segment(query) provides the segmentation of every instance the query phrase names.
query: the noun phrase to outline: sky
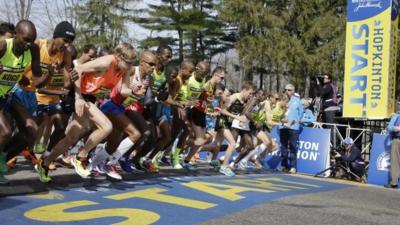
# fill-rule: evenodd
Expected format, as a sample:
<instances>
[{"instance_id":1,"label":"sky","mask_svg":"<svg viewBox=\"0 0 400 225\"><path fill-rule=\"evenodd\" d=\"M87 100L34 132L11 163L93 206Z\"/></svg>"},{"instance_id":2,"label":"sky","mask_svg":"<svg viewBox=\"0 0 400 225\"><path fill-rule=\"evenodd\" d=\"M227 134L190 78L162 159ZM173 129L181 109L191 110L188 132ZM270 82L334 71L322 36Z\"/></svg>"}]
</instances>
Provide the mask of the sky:
<instances>
[{"instance_id":1,"label":"sky","mask_svg":"<svg viewBox=\"0 0 400 225\"><path fill-rule=\"evenodd\" d=\"M38 33L38 37L44 38L51 37L53 29L57 23L67 18L63 13L63 2L75 2L80 0L33 0L33 3L29 19L34 23L37 29ZM0 21L5 21L10 22L17 23L18 21L16 14L16 7L14 1L6 0L0 0ZM137 40L142 40L149 36L166 35L174 35L174 33L169 33L165 32L161 33L155 32L145 29L140 26L136 24L130 23L126 23L127 27L129 31L134 31L129 33L129 38ZM134 3L138 9L146 8L148 3L155 4L160 3L160 0L144 0L138 3Z\"/></svg>"}]
</instances>

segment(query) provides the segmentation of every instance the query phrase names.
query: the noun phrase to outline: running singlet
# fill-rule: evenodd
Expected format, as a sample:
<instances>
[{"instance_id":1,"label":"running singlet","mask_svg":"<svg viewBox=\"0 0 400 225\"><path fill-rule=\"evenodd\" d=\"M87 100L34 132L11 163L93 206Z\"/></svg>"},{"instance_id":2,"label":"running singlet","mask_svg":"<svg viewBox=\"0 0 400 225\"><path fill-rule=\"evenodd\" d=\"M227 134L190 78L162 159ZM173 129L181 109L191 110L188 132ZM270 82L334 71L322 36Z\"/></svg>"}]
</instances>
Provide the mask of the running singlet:
<instances>
[{"instance_id":1,"label":"running singlet","mask_svg":"<svg viewBox=\"0 0 400 225\"><path fill-rule=\"evenodd\" d=\"M30 50L26 50L21 56L17 57L12 53L13 45L13 39L6 39L6 51L4 55L0 59L0 65L3 71L0 75L0 97L5 96L18 82L22 77L26 67L31 63L32 56Z\"/></svg>"},{"instance_id":2,"label":"running singlet","mask_svg":"<svg viewBox=\"0 0 400 225\"><path fill-rule=\"evenodd\" d=\"M152 74L153 81L152 90L153 96L157 96L159 91L164 84L165 86L165 84L167 80L166 76L164 71L159 74L157 72L155 68Z\"/></svg>"},{"instance_id":3,"label":"running singlet","mask_svg":"<svg viewBox=\"0 0 400 225\"><path fill-rule=\"evenodd\" d=\"M138 111L138 107L142 107L143 99L144 101L144 96L137 96L135 95L126 97L122 96L121 92L122 86L122 82L119 82L121 83L114 87L110 95L110 99L116 104L123 106L127 111L131 110ZM149 83L142 81L140 74L139 67L135 67L135 72L134 76L131 77L130 84L130 88L133 89L139 86L143 86L144 85L148 87L146 88L152 88L150 87L149 87Z\"/></svg>"},{"instance_id":4,"label":"running singlet","mask_svg":"<svg viewBox=\"0 0 400 225\"><path fill-rule=\"evenodd\" d=\"M186 101L188 100L187 95L188 97L187 84L184 83L183 79L179 76L178 75L177 79L180 84L180 86L178 94L176 98L179 101Z\"/></svg>"},{"instance_id":5,"label":"running singlet","mask_svg":"<svg viewBox=\"0 0 400 225\"><path fill-rule=\"evenodd\" d=\"M54 55L50 56L48 52L47 40L43 39L39 39L40 57L40 65L42 74L48 74L50 65L56 66L52 75L46 83L44 88L51 90L62 90L64 86L64 75L62 65L64 61L64 52L59 52ZM53 95L41 94L37 92L36 93L37 100L39 105L47 105L61 102L58 95ZM24 75L28 78L32 76L32 71L30 70Z\"/></svg>"},{"instance_id":6,"label":"running singlet","mask_svg":"<svg viewBox=\"0 0 400 225\"><path fill-rule=\"evenodd\" d=\"M106 70L102 76L98 76L94 73L85 73L82 78L81 85L81 93L84 94L93 95L100 98L104 97L108 97L112 90L120 81L124 73L125 72L117 68L117 60L114 55L112 62L108 69Z\"/></svg>"},{"instance_id":7,"label":"running singlet","mask_svg":"<svg viewBox=\"0 0 400 225\"><path fill-rule=\"evenodd\" d=\"M194 72L191 77L189 79L187 86L187 96L188 100L192 101L193 100L200 100L196 103L195 107L198 111L203 112L205 112L207 97L208 99L208 93L204 88L205 83L204 79L200 82L199 82L195 79Z\"/></svg>"},{"instance_id":8,"label":"running singlet","mask_svg":"<svg viewBox=\"0 0 400 225\"><path fill-rule=\"evenodd\" d=\"M204 79L200 82L199 82L195 79L194 72L187 83L187 97L189 100L193 100L198 99L203 92L203 88L205 83Z\"/></svg>"},{"instance_id":9,"label":"running singlet","mask_svg":"<svg viewBox=\"0 0 400 225\"><path fill-rule=\"evenodd\" d=\"M272 112L272 121L275 122L280 123L283 118L284 118L286 112L287 111L278 104L272 109L271 114ZM270 129L274 128L273 127L269 125L268 128Z\"/></svg>"}]
</instances>

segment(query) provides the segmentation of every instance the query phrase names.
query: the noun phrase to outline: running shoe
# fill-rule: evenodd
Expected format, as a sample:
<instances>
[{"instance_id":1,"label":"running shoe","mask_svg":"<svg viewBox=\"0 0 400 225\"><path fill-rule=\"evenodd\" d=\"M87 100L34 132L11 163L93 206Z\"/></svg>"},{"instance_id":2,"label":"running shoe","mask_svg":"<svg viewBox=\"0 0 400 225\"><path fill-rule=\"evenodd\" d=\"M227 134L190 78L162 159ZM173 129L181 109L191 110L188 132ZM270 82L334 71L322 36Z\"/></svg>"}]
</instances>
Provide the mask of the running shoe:
<instances>
[{"instance_id":1,"label":"running shoe","mask_svg":"<svg viewBox=\"0 0 400 225\"><path fill-rule=\"evenodd\" d=\"M51 180L51 179L48 175L48 173L49 169L43 165L43 161L40 161L39 163L34 166L36 171L39 173L39 178L41 182L46 183L50 182Z\"/></svg>"},{"instance_id":2,"label":"running shoe","mask_svg":"<svg viewBox=\"0 0 400 225\"><path fill-rule=\"evenodd\" d=\"M128 173L132 173L133 171L132 167L132 163L131 160L127 159L121 159L118 161L122 170Z\"/></svg>"},{"instance_id":3,"label":"running shoe","mask_svg":"<svg viewBox=\"0 0 400 225\"><path fill-rule=\"evenodd\" d=\"M5 184L7 184L9 182L8 179L6 179L4 175L1 173L0 174L0 185Z\"/></svg>"},{"instance_id":4,"label":"running shoe","mask_svg":"<svg viewBox=\"0 0 400 225\"><path fill-rule=\"evenodd\" d=\"M141 158L142 163L141 163L142 165L148 172L153 173L158 173L159 171L153 164L151 161L152 160L147 159L143 160Z\"/></svg>"},{"instance_id":5,"label":"running shoe","mask_svg":"<svg viewBox=\"0 0 400 225\"><path fill-rule=\"evenodd\" d=\"M7 156L7 153L5 152L0 152L0 173L4 173L8 171L8 168L6 160Z\"/></svg>"},{"instance_id":6,"label":"running shoe","mask_svg":"<svg viewBox=\"0 0 400 225\"><path fill-rule=\"evenodd\" d=\"M32 162L32 164L36 165L37 163L38 165L39 161L34 153L28 149L24 149L21 153L22 157L23 155L25 159Z\"/></svg>"},{"instance_id":7,"label":"running shoe","mask_svg":"<svg viewBox=\"0 0 400 225\"><path fill-rule=\"evenodd\" d=\"M182 165L183 168L189 172L194 172L198 170L192 165L193 164L183 162Z\"/></svg>"},{"instance_id":8,"label":"running shoe","mask_svg":"<svg viewBox=\"0 0 400 225\"><path fill-rule=\"evenodd\" d=\"M159 171L160 167L157 157L154 157L151 161L151 162L155 168L157 168Z\"/></svg>"},{"instance_id":9,"label":"running shoe","mask_svg":"<svg viewBox=\"0 0 400 225\"><path fill-rule=\"evenodd\" d=\"M235 176L235 174L229 166L221 166L219 170L220 173L226 176L233 177L231 176Z\"/></svg>"},{"instance_id":10,"label":"running shoe","mask_svg":"<svg viewBox=\"0 0 400 225\"><path fill-rule=\"evenodd\" d=\"M160 161L158 162L162 164L160 165L167 166L171 165L167 157L164 156L160 158L162 159L158 160Z\"/></svg>"},{"instance_id":11,"label":"running shoe","mask_svg":"<svg viewBox=\"0 0 400 225\"><path fill-rule=\"evenodd\" d=\"M179 155L174 155L176 154L172 155L171 160L171 165L172 165L174 169L181 169L183 168L180 163Z\"/></svg>"},{"instance_id":12,"label":"running shoe","mask_svg":"<svg viewBox=\"0 0 400 225\"><path fill-rule=\"evenodd\" d=\"M34 153L38 154L42 154L43 153L47 150L47 145L43 144L36 144L34 148Z\"/></svg>"},{"instance_id":13,"label":"running shoe","mask_svg":"<svg viewBox=\"0 0 400 225\"><path fill-rule=\"evenodd\" d=\"M289 173L294 174L298 173L296 172L298 171L294 168L291 168L289 171Z\"/></svg>"},{"instance_id":14,"label":"running shoe","mask_svg":"<svg viewBox=\"0 0 400 225\"><path fill-rule=\"evenodd\" d=\"M13 157L12 159L8 160L7 165L8 169L12 169L16 166L17 158L18 157Z\"/></svg>"},{"instance_id":15,"label":"running shoe","mask_svg":"<svg viewBox=\"0 0 400 225\"><path fill-rule=\"evenodd\" d=\"M219 160L211 160L210 164L213 168L215 171L219 171L221 166L221 162L220 164Z\"/></svg>"},{"instance_id":16,"label":"running shoe","mask_svg":"<svg viewBox=\"0 0 400 225\"><path fill-rule=\"evenodd\" d=\"M122 177L119 171L117 170L116 165L106 165L104 168L106 172L106 175L114 179L118 180L122 180Z\"/></svg>"},{"instance_id":17,"label":"running shoe","mask_svg":"<svg viewBox=\"0 0 400 225\"><path fill-rule=\"evenodd\" d=\"M248 167L248 161L244 159L243 159L238 163L237 164L237 169L240 170L246 170Z\"/></svg>"},{"instance_id":18,"label":"running shoe","mask_svg":"<svg viewBox=\"0 0 400 225\"><path fill-rule=\"evenodd\" d=\"M96 171L101 174L105 175L107 172L105 169L105 165L106 165L104 161L100 163L93 169Z\"/></svg>"},{"instance_id":19,"label":"running shoe","mask_svg":"<svg viewBox=\"0 0 400 225\"><path fill-rule=\"evenodd\" d=\"M71 158L71 162L74 167L77 174L83 178L86 178L91 174L90 171L86 170L84 167L84 161L86 161L86 158L82 158L78 159L77 156Z\"/></svg>"}]
</instances>

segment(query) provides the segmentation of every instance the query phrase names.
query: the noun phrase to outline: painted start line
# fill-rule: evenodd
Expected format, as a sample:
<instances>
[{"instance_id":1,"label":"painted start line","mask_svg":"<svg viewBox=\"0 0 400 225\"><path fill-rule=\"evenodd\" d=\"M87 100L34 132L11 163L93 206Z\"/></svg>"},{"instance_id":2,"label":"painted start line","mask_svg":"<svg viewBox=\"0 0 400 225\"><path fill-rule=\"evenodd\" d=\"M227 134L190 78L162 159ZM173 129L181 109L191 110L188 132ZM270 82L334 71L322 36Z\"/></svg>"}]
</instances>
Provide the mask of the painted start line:
<instances>
[{"instance_id":1,"label":"painted start line","mask_svg":"<svg viewBox=\"0 0 400 225\"><path fill-rule=\"evenodd\" d=\"M202 177L188 177L158 178L139 181L127 181L115 183L110 182L100 184L95 186L56 190L45 193L21 196L13 196L0 198L0 206L1 224L107 224L130 225L135 224L139 225L152 224L195 224L236 212L260 204L269 202L282 197L334 190L350 187L350 185L333 183L324 181L282 174L253 174L228 178L224 176Z\"/></svg>"}]
</instances>

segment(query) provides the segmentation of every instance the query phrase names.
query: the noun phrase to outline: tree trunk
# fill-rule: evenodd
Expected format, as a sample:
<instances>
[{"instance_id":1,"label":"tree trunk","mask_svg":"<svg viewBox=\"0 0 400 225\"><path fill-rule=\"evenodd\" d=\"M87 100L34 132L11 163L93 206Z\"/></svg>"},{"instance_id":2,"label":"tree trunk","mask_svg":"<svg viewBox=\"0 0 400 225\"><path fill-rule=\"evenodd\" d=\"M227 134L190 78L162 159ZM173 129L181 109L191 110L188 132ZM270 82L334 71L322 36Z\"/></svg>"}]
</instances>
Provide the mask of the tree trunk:
<instances>
[{"instance_id":1,"label":"tree trunk","mask_svg":"<svg viewBox=\"0 0 400 225\"><path fill-rule=\"evenodd\" d=\"M182 29L178 29L179 45L179 59L181 63L183 60L183 31Z\"/></svg>"}]
</instances>

